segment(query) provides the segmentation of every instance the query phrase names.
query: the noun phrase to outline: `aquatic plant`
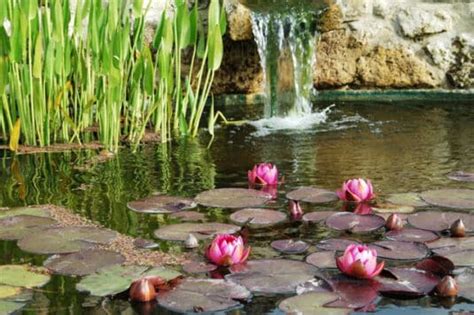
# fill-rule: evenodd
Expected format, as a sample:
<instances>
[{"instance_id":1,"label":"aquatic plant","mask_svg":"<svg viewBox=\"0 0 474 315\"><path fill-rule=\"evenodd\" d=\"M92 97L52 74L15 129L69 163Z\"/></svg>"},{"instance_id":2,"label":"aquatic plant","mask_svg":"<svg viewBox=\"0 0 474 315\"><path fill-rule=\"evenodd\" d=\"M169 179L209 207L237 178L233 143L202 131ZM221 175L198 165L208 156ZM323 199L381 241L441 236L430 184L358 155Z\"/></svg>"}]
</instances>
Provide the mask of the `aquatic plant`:
<instances>
[{"instance_id":1,"label":"aquatic plant","mask_svg":"<svg viewBox=\"0 0 474 315\"><path fill-rule=\"evenodd\" d=\"M211 88L215 72L221 64L223 55L222 37L226 29L224 9L217 0L210 0L207 33L200 20L197 0L190 9L185 0L174 0L174 13L164 10L150 46L145 40L145 14L148 8L143 6L143 0L124 1L78 0L74 13L69 0L44 0L39 7L38 1L11 0L0 3L0 125L0 130L10 141L11 150L16 150L19 142L29 145L45 146L57 142L77 143L98 139L111 150L116 151L121 141L125 139L135 147L139 144L147 129L153 130L160 135L162 143L168 141L171 137L183 135L196 137ZM186 74L181 67L184 63L183 52L192 50L189 70ZM9 21L9 27L5 27L4 21ZM211 117L214 124L217 118Z\"/></svg>"},{"instance_id":2,"label":"aquatic plant","mask_svg":"<svg viewBox=\"0 0 474 315\"><path fill-rule=\"evenodd\" d=\"M372 200L376 196L373 192L373 187L370 180L360 179L351 179L344 182L341 189L337 190L337 194L341 200L345 201L356 202L363 202Z\"/></svg>"},{"instance_id":3,"label":"aquatic plant","mask_svg":"<svg viewBox=\"0 0 474 315\"><path fill-rule=\"evenodd\" d=\"M339 270L348 275L357 278L370 279L380 274L384 267L384 262L377 264L377 253L375 249L370 249L368 246L352 244L347 247L343 255L343 256L336 258L336 263Z\"/></svg>"},{"instance_id":4,"label":"aquatic plant","mask_svg":"<svg viewBox=\"0 0 474 315\"><path fill-rule=\"evenodd\" d=\"M276 166L270 163L261 163L254 166L253 169L248 171L248 180L251 185L278 185L278 170Z\"/></svg>"},{"instance_id":5,"label":"aquatic plant","mask_svg":"<svg viewBox=\"0 0 474 315\"><path fill-rule=\"evenodd\" d=\"M227 234L223 234L215 237L211 244L206 251L206 255L209 260L214 263L220 266L229 266L237 264L242 263L247 259L250 253L250 247L245 247L242 237L240 236L237 237L232 235Z\"/></svg>"},{"instance_id":6,"label":"aquatic plant","mask_svg":"<svg viewBox=\"0 0 474 315\"><path fill-rule=\"evenodd\" d=\"M291 219L296 221L301 219L303 217L304 213L299 202L298 201L290 200L289 199L288 203Z\"/></svg>"}]
</instances>

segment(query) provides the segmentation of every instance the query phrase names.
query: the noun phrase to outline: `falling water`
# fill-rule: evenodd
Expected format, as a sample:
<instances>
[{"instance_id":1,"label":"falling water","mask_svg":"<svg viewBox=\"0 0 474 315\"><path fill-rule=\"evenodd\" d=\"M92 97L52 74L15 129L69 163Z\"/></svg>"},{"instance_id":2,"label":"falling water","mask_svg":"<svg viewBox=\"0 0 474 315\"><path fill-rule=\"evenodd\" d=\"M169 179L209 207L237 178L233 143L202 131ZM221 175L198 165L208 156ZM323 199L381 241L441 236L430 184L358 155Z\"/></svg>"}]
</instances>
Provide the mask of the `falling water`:
<instances>
[{"instance_id":1,"label":"falling water","mask_svg":"<svg viewBox=\"0 0 474 315\"><path fill-rule=\"evenodd\" d=\"M264 69L266 98L265 105L265 118L275 117L303 116L311 113L312 109L311 97L315 92L313 85L313 73L316 61L315 51L316 43L315 14L306 10L296 9L281 13L277 11L269 12L253 12L252 15L254 36L257 43L262 69Z\"/></svg>"}]
</instances>

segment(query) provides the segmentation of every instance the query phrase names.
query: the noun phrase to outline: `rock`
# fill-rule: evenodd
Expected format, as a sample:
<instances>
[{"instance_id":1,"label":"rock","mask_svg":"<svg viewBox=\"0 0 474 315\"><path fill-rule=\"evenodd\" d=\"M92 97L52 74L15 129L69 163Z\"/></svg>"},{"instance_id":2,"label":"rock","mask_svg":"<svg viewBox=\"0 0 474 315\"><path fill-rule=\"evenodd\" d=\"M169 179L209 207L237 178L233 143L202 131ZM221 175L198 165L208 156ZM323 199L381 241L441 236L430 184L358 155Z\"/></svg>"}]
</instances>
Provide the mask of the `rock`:
<instances>
[{"instance_id":1,"label":"rock","mask_svg":"<svg viewBox=\"0 0 474 315\"><path fill-rule=\"evenodd\" d=\"M373 3L373 15L382 18L390 18L398 7L396 3L393 3L396 1L391 1L389 2L385 0L374 0Z\"/></svg>"},{"instance_id":2,"label":"rock","mask_svg":"<svg viewBox=\"0 0 474 315\"><path fill-rule=\"evenodd\" d=\"M448 79L453 86L459 88L474 88L474 36L471 34L463 34L456 38L453 43L453 47L455 48L455 60L447 74Z\"/></svg>"},{"instance_id":3,"label":"rock","mask_svg":"<svg viewBox=\"0 0 474 315\"><path fill-rule=\"evenodd\" d=\"M340 6L333 4L325 11L319 22L319 28L322 33L343 28L342 21L343 23L343 17Z\"/></svg>"},{"instance_id":4,"label":"rock","mask_svg":"<svg viewBox=\"0 0 474 315\"><path fill-rule=\"evenodd\" d=\"M364 0L340 0L337 2L340 7L345 19L349 21L365 16L371 13L372 9L372 1Z\"/></svg>"},{"instance_id":5,"label":"rock","mask_svg":"<svg viewBox=\"0 0 474 315\"><path fill-rule=\"evenodd\" d=\"M452 47L451 39L440 40L438 37L426 45L425 49L428 54L431 58L434 64L439 66L446 71L450 68L455 61L455 56Z\"/></svg>"},{"instance_id":6,"label":"rock","mask_svg":"<svg viewBox=\"0 0 474 315\"><path fill-rule=\"evenodd\" d=\"M440 85L443 79L434 74L434 71L429 64L417 57L407 49L397 48L393 49L389 49L381 47L377 47L367 55L360 58L357 63L357 69L358 85L366 87L395 88L432 88Z\"/></svg>"},{"instance_id":7,"label":"rock","mask_svg":"<svg viewBox=\"0 0 474 315\"><path fill-rule=\"evenodd\" d=\"M251 14L250 10L245 7L234 0L228 0L226 4L226 10L228 13L227 17L228 21L228 33L230 37L233 41L241 41L252 40L253 36Z\"/></svg>"},{"instance_id":8,"label":"rock","mask_svg":"<svg viewBox=\"0 0 474 315\"><path fill-rule=\"evenodd\" d=\"M450 30L452 27L452 19L448 12L441 10L436 10L414 6L411 6L399 13L397 19L399 25L404 36L411 38L416 38L428 35L436 34Z\"/></svg>"}]
</instances>

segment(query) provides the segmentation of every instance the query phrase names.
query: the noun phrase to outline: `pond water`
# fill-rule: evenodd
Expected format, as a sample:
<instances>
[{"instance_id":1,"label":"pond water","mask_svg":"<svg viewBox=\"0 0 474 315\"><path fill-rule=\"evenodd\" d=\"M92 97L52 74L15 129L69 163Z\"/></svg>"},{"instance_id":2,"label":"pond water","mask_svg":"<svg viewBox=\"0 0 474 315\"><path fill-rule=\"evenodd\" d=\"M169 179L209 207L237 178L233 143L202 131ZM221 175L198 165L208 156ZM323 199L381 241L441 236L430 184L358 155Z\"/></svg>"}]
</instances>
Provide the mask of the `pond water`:
<instances>
[{"instance_id":1,"label":"pond water","mask_svg":"<svg viewBox=\"0 0 474 315\"><path fill-rule=\"evenodd\" d=\"M184 196L193 196L204 190L223 187L247 187L247 172L254 164L264 161L274 162L286 180L279 188L279 198L269 206L287 212L285 193L301 186L311 185L332 190L339 188L345 179L357 177L370 178L374 184L378 201L393 193L416 192L440 188L474 188L474 183L452 181L446 175L454 171L474 172L474 105L466 103L439 104L431 102L419 103L339 103L313 121L318 123L303 129L281 129L282 122L260 122L250 125L221 127L216 132L216 139L210 150L206 149L208 137L203 133L201 141L183 140L167 145L146 146L133 155L126 147L113 159L104 163L90 164L91 159L97 152L74 152L13 156L8 152L0 152L0 206L5 207L50 203L66 207L109 228L131 236L153 239L153 231L163 225L180 222L165 215L138 214L127 209L127 202L149 196L156 192ZM36 292L33 299L22 312L26 314L47 313L75 314L89 312L95 314L117 313L172 314L158 308L145 309L139 304L130 305L125 299L106 300L97 299L75 291L74 286L79 279L55 276L49 284ZM312 244L320 240L342 235L323 228L291 223L271 229L250 230L249 241L253 248L252 258L285 256L271 249L269 244L275 239L300 238ZM375 313L398 314L402 311L407 314L444 314L455 311L474 311L474 304L461 298L450 302L433 297L408 300L379 297ZM30 263L40 265L46 257L24 253L12 241L0 241L0 264ZM282 296L256 297L242 309L230 312L234 314L280 314L276 306ZM198 208L210 221L229 222L230 210ZM260 114L258 109L235 108L226 112L228 118L255 118ZM323 206L304 205L305 212L323 209L341 211L342 203L331 203ZM161 250L175 252L184 251L179 243L161 242ZM303 260L307 253L290 257ZM321 110L331 104L316 104ZM344 235L348 238L358 239L358 235ZM271 130L277 124L280 130Z\"/></svg>"}]
</instances>

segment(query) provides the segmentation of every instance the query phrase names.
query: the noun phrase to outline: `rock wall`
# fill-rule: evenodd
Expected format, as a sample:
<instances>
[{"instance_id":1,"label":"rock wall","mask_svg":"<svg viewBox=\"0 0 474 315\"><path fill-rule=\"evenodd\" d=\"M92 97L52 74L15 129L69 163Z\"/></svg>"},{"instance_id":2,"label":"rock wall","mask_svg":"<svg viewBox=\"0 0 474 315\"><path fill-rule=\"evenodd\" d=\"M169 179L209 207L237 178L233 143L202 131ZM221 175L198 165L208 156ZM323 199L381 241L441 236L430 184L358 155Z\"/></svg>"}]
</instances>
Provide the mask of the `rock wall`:
<instances>
[{"instance_id":1,"label":"rock wall","mask_svg":"<svg viewBox=\"0 0 474 315\"><path fill-rule=\"evenodd\" d=\"M336 0L325 13L320 24L320 34L317 44L317 63L314 73L314 82L317 89L424 88L458 88L463 89L474 88L474 4L465 1L409 0ZM227 5L229 24L229 37L224 68L216 82L215 93L252 93L261 88L262 76L252 37L250 12L234 0L227 0ZM237 86L239 80L238 88L234 90L222 87ZM235 71L226 76L227 69ZM219 80L229 80L226 85ZM243 51L252 53L242 55ZM231 67L227 63L233 63Z\"/></svg>"}]
</instances>

